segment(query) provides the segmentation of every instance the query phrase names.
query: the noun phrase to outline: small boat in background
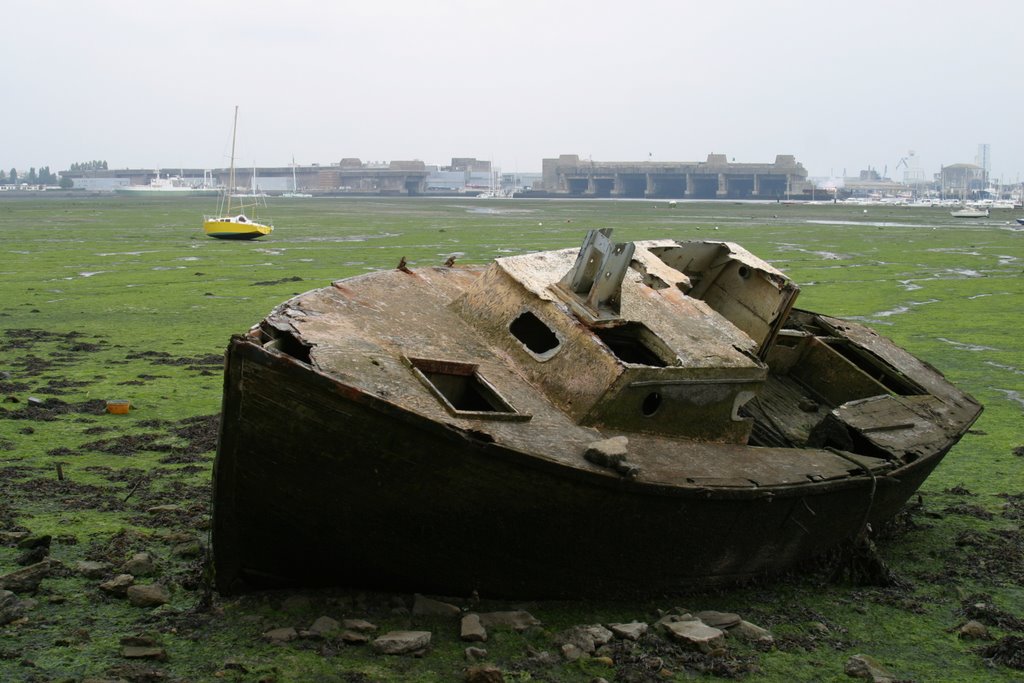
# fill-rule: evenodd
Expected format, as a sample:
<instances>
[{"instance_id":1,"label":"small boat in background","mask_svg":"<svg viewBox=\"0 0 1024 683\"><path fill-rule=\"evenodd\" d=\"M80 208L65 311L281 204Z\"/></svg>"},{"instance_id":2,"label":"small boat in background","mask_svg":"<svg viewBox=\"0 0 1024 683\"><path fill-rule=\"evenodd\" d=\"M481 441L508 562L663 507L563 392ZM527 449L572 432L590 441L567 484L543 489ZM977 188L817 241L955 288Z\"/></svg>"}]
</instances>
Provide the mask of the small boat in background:
<instances>
[{"instance_id":1,"label":"small boat in background","mask_svg":"<svg viewBox=\"0 0 1024 683\"><path fill-rule=\"evenodd\" d=\"M296 174L296 164L293 156L291 167L292 167L292 191L283 193L281 196L287 198L308 198L312 197L312 194L300 192L298 190Z\"/></svg>"},{"instance_id":2,"label":"small boat in background","mask_svg":"<svg viewBox=\"0 0 1024 683\"><path fill-rule=\"evenodd\" d=\"M1024 225L1024 218L1017 218L1016 220L1019 224Z\"/></svg>"},{"instance_id":3,"label":"small boat in background","mask_svg":"<svg viewBox=\"0 0 1024 683\"><path fill-rule=\"evenodd\" d=\"M240 240L255 239L270 234L274 227L268 222L246 216L245 211L250 208L255 213L260 197L254 193L255 201L249 204L232 202L240 196L234 194L235 186L235 148L238 108L236 105L235 110L232 139L231 162L227 187L222 191L217 216L204 216L204 231L206 235L217 239Z\"/></svg>"},{"instance_id":4,"label":"small boat in background","mask_svg":"<svg viewBox=\"0 0 1024 683\"><path fill-rule=\"evenodd\" d=\"M976 207L966 206L965 207L951 211L950 216L958 218L986 218L991 214L987 208L984 209Z\"/></svg>"}]
</instances>

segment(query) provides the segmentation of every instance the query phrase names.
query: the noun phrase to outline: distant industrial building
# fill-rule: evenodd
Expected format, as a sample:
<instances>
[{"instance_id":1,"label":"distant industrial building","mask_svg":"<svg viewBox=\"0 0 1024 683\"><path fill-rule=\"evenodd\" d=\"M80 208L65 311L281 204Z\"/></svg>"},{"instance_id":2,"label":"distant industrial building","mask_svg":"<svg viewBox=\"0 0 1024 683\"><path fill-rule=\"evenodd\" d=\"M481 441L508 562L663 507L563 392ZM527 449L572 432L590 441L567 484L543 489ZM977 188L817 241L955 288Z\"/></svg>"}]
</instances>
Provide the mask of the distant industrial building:
<instances>
[{"instance_id":1,"label":"distant industrial building","mask_svg":"<svg viewBox=\"0 0 1024 683\"><path fill-rule=\"evenodd\" d=\"M419 160L379 162L365 162L356 158L344 158L338 163L325 166L319 164L235 169L235 187L271 194L299 191L325 195L342 194L383 195L418 195L456 193L476 194L495 187L499 180L492 172L490 161L468 158L454 158L449 166L429 166ZM196 187L226 187L229 181L229 169L162 168L158 169L124 169L73 171L63 171L61 175L72 180L75 188L98 192L114 192L126 186L149 186L159 179L173 178L178 186Z\"/></svg>"},{"instance_id":2,"label":"distant industrial building","mask_svg":"<svg viewBox=\"0 0 1024 683\"><path fill-rule=\"evenodd\" d=\"M587 197L710 199L772 199L803 195L812 188L807 182L807 170L790 155L778 155L773 163L736 163L723 154L709 154L704 162L678 162L644 161L610 162L583 160L577 155L565 155L542 160L543 174L540 190L555 195Z\"/></svg>"}]
</instances>

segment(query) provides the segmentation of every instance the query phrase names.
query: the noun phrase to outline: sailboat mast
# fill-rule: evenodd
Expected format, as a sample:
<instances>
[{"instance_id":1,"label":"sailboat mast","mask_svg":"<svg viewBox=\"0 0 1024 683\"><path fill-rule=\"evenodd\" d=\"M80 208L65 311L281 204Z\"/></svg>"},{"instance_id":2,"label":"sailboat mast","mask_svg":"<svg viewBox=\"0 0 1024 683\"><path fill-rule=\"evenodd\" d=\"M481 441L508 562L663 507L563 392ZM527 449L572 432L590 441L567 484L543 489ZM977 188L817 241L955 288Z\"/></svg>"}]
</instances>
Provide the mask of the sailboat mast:
<instances>
[{"instance_id":1,"label":"sailboat mast","mask_svg":"<svg viewBox=\"0 0 1024 683\"><path fill-rule=\"evenodd\" d=\"M229 180L227 192L227 209L225 213L231 215L231 200L235 187L235 148L237 128L238 105L236 104L234 114L231 153L230 161Z\"/></svg>"}]
</instances>

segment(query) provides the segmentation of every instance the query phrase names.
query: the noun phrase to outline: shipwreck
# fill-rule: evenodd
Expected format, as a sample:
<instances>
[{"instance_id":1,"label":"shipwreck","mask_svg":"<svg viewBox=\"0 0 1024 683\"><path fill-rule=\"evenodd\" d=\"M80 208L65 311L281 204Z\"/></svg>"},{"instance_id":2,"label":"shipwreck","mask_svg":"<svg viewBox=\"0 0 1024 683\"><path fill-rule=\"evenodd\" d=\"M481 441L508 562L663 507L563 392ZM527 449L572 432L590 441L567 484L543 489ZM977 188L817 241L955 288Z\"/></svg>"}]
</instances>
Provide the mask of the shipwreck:
<instances>
[{"instance_id":1,"label":"shipwreck","mask_svg":"<svg viewBox=\"0 0 1024 683\"><path fill-rule=\"evenodd\" d=\"M232 338L227 351L221 429L214 471L213 562L216 588L227 593L262 587L338 585L501 597L651 594L765 576L827 551L895 514L981 413L981 406L932 367L861 324L795 308L799 287L778 269L731 242L662 240L614 243L608 229L590 231L581 248L501 257L486 266L405 268L364 274L300 295L280 305L247 333Z\"/></svg>"}]
</instances>

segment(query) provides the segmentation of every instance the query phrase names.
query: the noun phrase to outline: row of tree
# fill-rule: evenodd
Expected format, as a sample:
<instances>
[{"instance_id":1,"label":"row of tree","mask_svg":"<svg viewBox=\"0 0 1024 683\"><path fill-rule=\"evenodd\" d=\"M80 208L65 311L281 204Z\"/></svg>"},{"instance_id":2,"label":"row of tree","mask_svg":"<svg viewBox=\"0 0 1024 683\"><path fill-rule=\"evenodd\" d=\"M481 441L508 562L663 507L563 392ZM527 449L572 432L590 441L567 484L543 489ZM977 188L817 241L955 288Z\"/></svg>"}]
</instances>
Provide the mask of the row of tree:
<instances>
[{"instance_id":1,"label":"row of tree","mask_svg":"<svg viewBox=\"0 0 1024 683\"><path fill-rule=\"evenodd\" d=\"M26 183L32 185L50 185L58 183L58 176L50 171L49 166L44 166L37 171L33 166L25 176L20 176L15 168L11 168L9 174L6 174L0 169L0 183L14 185L20 183Z\"/></svg>"},{"instance_id":2,"label":"row of tree","mask_svg":"<svg viewBox=\"0 0 1024 683\"><path fill-rule=\"evenodd\" d=\"M72 171L85 171L104 170L108 170L108 163L104 160L94 160L85 162L72 163L69 170Z\"/></svg>"},{"instance_id":3,"label":"row of tree","mask_svg":"<svg viewBox=\"0 0 1024 683\"><path fill-rule=\"evenodd\" d=\"M38 169L31 167L26 175L19 175L17 168L11 168L8 174L0 169L0 184L13 185L24 183L31 185L53 185L58 184L63 188L69 188L73 186L73 181L66 177L60 177L51 171L47 165ZM69 170L76 171L107 170L108 166L106 160L94 160L92 161L72 163Z\"/></svg>"}]
</instances>

